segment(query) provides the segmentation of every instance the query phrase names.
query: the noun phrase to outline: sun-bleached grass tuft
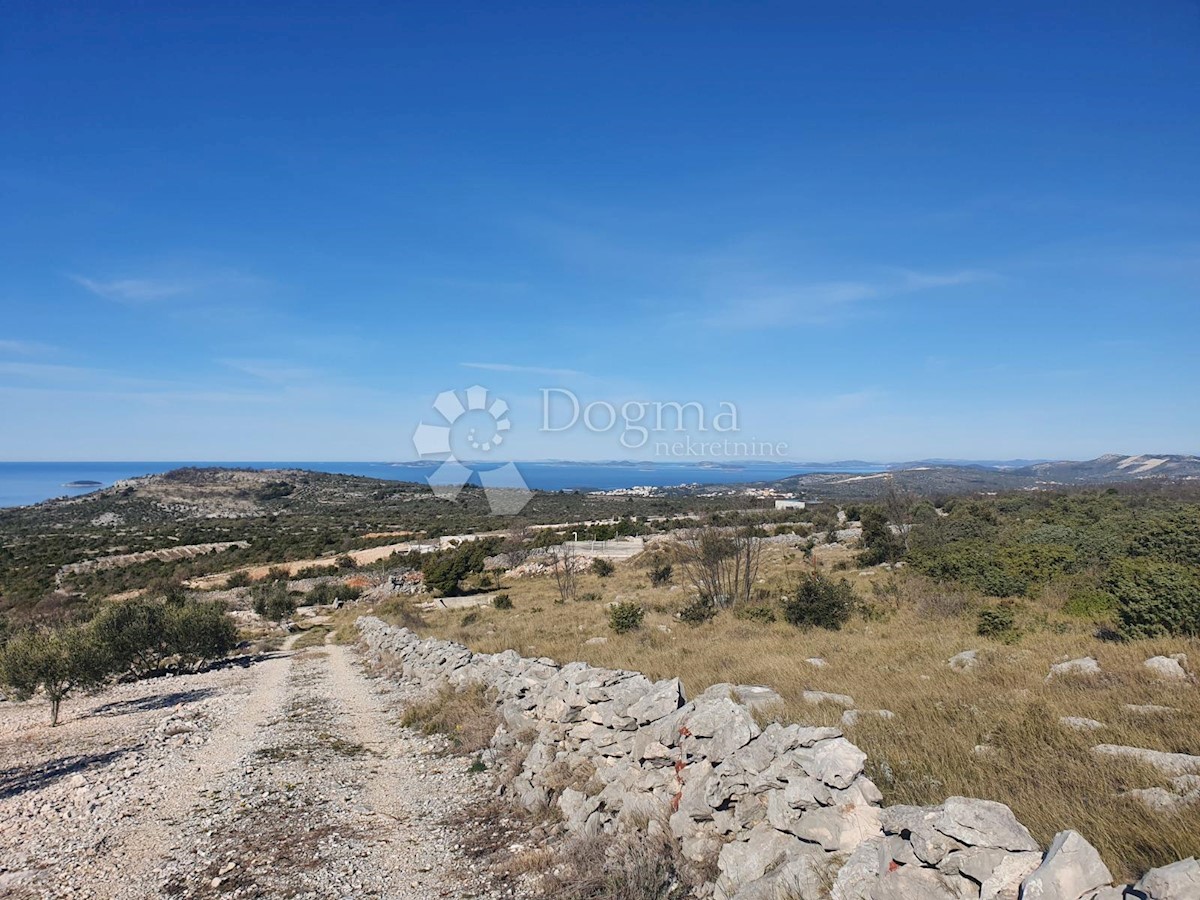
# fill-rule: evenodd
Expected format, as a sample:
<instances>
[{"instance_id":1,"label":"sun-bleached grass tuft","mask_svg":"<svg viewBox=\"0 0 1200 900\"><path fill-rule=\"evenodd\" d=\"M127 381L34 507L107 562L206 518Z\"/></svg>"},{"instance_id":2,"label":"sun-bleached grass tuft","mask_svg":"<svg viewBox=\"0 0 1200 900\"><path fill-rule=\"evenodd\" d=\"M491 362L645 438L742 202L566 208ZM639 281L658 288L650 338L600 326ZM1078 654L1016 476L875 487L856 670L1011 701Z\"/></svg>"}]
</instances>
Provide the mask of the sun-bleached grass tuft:
<instances>
[{"instance_id":1,"label":"sun-bleached grass tuft","mask_svg":"<svg viewBox=\"0 0 1200 900\"><path fill-rule=\"evenodd\" d=\"M464 754L476 753L488 747L498 725L494 693L476 683L459 689L446 685L425 701L418 701L405 708L400 724L428 735L440 734L448 738L456 752Z\"/></svg>"}]
</instances>

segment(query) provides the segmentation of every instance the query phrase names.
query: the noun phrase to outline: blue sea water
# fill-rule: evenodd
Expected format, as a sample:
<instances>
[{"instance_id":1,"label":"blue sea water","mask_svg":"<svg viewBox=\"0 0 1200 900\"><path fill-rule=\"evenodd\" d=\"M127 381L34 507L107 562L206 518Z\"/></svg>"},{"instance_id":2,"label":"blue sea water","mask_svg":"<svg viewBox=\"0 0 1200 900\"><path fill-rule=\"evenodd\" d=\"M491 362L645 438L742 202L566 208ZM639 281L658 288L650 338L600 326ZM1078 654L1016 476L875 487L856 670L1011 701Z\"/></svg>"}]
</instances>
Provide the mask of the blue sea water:
<instances>
[{"instance_id":1,"label":"blue sea water","mask_svg":"<svg viewBox=\"0 0 1200 900\"><path fill-rule=\"evenodd\" d=\"M186 466L216 466L265 469L295 468L389 480L423 482L437 470L438 463L332 462L206 462L200 461L132 462L0 462L0 507L26 505L57 497L82 495L99 487L68 488L67 483L92 480L104 488L121 479L164 472ZM877 472L883 467L847 467L758 462L718 464L668 464L625 462L531 462L516 464L527 485L538 490L607 490L640 486L670 486L695 483L710 484L767 481L816 471Z\"/></svg>"}]
</instances>

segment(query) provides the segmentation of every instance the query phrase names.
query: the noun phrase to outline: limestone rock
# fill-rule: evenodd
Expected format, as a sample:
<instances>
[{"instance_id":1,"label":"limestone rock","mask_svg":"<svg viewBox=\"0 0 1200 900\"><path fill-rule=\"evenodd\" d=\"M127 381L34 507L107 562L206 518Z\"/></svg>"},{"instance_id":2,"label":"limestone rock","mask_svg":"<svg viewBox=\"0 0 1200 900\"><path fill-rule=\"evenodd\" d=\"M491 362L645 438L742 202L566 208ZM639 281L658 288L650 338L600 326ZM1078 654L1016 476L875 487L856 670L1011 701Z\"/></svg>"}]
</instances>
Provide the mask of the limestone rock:
<instances>
[{"instance_id":1,"label":"limestone rock","mask_svg":"<svg viewBox=\"0 0 1200 900\"><path fill-rule=\"evenodd\" d=\"M1092 747L1092 752L1097 755L1132 759L1154 767L1169 775L1200 774L1200 756L1178 753L1169 753L1147 749L1119 745L1103 744Z\"/></svg>"},{"instance_id":2,"label":"limestone rock","mask_svg":"<svg viewBox=\"0 0 1200 900\"><path fill-rule=\"evenodd\" d=\"M1147 659L1142 665L1157 678L1164 681L1184 681L1188 680L1188 674L1181 661L1186 661L1186 655L1178 654L1172 657L1164 656L1157 656Z\"/></svg>"},{"instance_id":3,"label":"limestone rock","mask_svg":"<svg viewBox=\"0 0 1200 900\"><path fill-rule=\"evenodd\" d=\"M885 709L873 710L867 710L849 709L844 712L841 717L841 724L845 727L853 727L860 721L863 716L871 716L883 719L891 719L895 718L895 713L890 710Z\"/></svg>"},{"instance_id":4,"label":"limestone rock","mask_svg":"<svg viewBox=\"0 0 1200 900\"><path fill-rule=\"evenodd\" d=\"M1021 884L1028 875L1040 865L1043 854L1035 851L1007 854L996 867L981 883L980 900L1018 900Z\"/></svg>"},{"instance_id":5,"label":"limestone rock","mask_svg":"<svg viewBox=\"0 0 1200 900\"><path fill-rule=\"evenodd\" d=\"M954 671L959 673L963 673L971 671L977 668L980 663L977 650L965 650L951 657L948 662L949 667Z\"/></svg>"},{"instance_id":6,"label":"limestone rock","mask_svg":"<svg viewBox=\"0 0 1200 900\"><path fill-rule=\"evenodd\" d=\"M1130 714L1138 716L1152 716L1163 715L1178 712L1177 708L1162 705L1148 704L1124 704L1123 709Z\"/></svg>"},{"instance_id":7,"label":"limestone rock","mask_svg":"<svg viewBox=\"0 0 1200 900\"><path fill-rule=\"evenodd\" d=\"M855 707L855 702L853 698L848 695L821 691L811 691L807 690L802 692L802 697L805 702L816 705L821 703L828 702L848 709Z\"/></svg>"},{"instance_id":8,"label":"limestone rock","mask_svg":"<svg viewBox=\"0 0 1200 900\"><path fill-rule=\"evenodd\" d=\"M830 787L839 788L849 787L862 772L867 756L860 748L841 737L819 742L813 746L810 757L805 768L809 774Z\"/></svg>"},{"instance_id":9,"label":"limestone rock","mask_svg":"<svg viewBox=\"0 0 1200 900\"><path fill-rule=\"evenodd\" d=\"M1104 723L1094 719L1084 717L1072 716L1065 716L1059 718L1059 724L1064 727L1079 731L1086 731L1103 729L1105 727Z\"/></svg>"},{"instance_id":10,"label":"limestone rock","mask_svg":"<svg viewBox=\"0 0 1200 900\"><path fill-rule=\"evenodd\" d=\"M808 810L787 830L804 840L819 844L825 852L842 853L853 851L865 840L880 835L880 809L859 804Z\"/></svg>"},{"instance_id":11,"label":"limestone rock","mask_svg":"<svg viewBox=\"0 0 1200 900\"><path fill-rule=\"evenodd\" d=\"M1154 900L1189 900L1200 897L1200 863L1194 856L1171 864L1150 870L1136 883L1135 888Z\"/></svg>"},{"instance_id":12,"label":"limestone rock","mask_svg":"<svg viewBox=\"0 0 1200 900\"><path fill-rule=\"evenodd\" d=\"M746 841L738 841L725 845L718 858L718 868L720 872L717 882L718 896L734 897L740 888L763 877L766 873L776 868L788 858L804 851L804 844L795 837L781 832L765 824L753 829Z\"/></svg>"},{"instance_id":13,"label":"limestone rock","mask_svg":"<svg viewBox=\"0 0 1200 900\"><path fill-rule=\"evenodd\" d=\"M993 801L956 797L950 797L942 805L940 814L933 823L937 830L969 846L991 847L1013 851L1031 851L1039 849L1036 842L1025 827L1018 822L1009 808L1003 804Z\"/></svg>"},{"instance_id":14,"label":"limestone rock","mask_svg":"<svg viewBox=\"0 0 1200 900\"><path fill-rule=\"evenodd\" d=\"M1101 859L1098 852L1081 836L1072 829L1057 834L1046 853L1042 862L1022 883L1021 900L1079 900L1086 894L1112 882L1112 875Z\"/></svg>"},{"instance_id":15,"label":"limestone rock","mask_svg":"<svg viewBox=\"0 0 1200 900\"><path fill-rule=\"evenodd\" d=\"M1066 661L1052 665L1046 679L1048 683L1056 678L1073 676L1082 677L1088 677L1098 675L1102 672L1098 662L1093 657L1084 657Z\"/></svg>"}]
</instances>

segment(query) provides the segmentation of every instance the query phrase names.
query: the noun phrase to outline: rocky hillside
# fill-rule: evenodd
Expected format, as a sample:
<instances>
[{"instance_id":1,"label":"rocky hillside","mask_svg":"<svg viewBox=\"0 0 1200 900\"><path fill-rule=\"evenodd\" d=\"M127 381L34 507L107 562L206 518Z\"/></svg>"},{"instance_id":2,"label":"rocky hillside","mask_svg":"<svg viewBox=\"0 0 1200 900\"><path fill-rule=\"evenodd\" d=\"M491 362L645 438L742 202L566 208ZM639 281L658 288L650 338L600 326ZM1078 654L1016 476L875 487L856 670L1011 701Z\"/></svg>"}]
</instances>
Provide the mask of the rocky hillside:
<instances>
[{"instance_id":1,"label":"rocky hillside","mask_svg":"<svg viewBox=\"0 0 1200 900\"><path fill-rule=\"evenodd\" d=\"M922 495L957 494L1120 484L1200 482L1200 456L1166 454L1126 456L1108 453L1093 460L1041 462L1018 467L964 463L907 465L872 474L819 473L794 476L774 482L774 486L784 490L797 491L819 499L857 499L878 496L891 486Z\"/></svg>"}]
</instances>

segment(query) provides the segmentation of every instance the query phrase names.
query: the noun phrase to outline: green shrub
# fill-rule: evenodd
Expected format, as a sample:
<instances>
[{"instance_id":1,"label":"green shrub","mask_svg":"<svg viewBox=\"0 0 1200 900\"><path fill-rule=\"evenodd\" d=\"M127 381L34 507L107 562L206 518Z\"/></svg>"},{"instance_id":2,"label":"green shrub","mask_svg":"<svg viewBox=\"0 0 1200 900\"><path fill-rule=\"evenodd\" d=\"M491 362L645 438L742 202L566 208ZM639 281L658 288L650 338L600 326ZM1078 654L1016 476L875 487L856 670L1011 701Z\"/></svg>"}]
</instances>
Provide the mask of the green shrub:
<instances>
[{"instance_id":1,"label":"green shrub","mask_svg":"<svg viewBox=\"0 0 1200 900\"><path fill-rule=\"evenodd\" d=\"M1118 606L1116 598L1110 593L1096 588L1078 588L1071 591L1063 607L1063 613L1075 617L1094 620L1107 619L1114 615L1117 611Z\"/></svg>"},{"instance_id":2,"label":"green shrub","mask_svg":"<svg viewBox=\"0 0 1200 900\"><path fill-rule=\"evenodd\" d=\"M640 628L644 618L644 609L639 605L632 602L619 602L609 608L608 615L611 628L618 633L625 633Z\"/></svg>"},{"instance_id":3,"label":"green shrub","mask_svg":"<svg viewBox=\"0 0 1200 900\"><path fill-rule=\"evenodd\" d=\"M509 593L499 593L493 597L492 604L493 608L500 610L511 610L515 607Z\"/></svg>"},{"instance_id":4,"label":"green shrub","mask_svg":"<svg viewBox=\"0 0 1200 900\"><path fill-rule=\"evenodd\" d=\"M613 563L605 558L594 558L591 564L591 571L599 577L604 578L611 576L615 571L615 567Z\"/></svg>"},{"instance_id":5,"label":"green shrub","mask_svg":"<svg viewBox=\"0 0 1200 900\"><path fill-rule=\"evenodd\" d=\"M818 627L830 630L838 630L848 621L855 606L855 595L850 583L843 579L834 580L814 571L803 576L797 584L794 597L782 599L781 605L784 618L788 623L803 628Z\"/></svg>"},{"instance_id":6,"label":"green shrub","mask_svg":"<svg viewBox=\"0 0 1200 900\"><path fill-rule=\"evenodd\" d=\"M289 594L284 584L280 582L269 582L256 585L253 589L252 607L255 613L266 619L273 621L282 621L295 613L297 606L296 598Z\"/></svg>"},{"instance_id":7,"label":"green shrub","mask_svg":"<svg viewBox=\"0 0 1200 900\"><path fill-rule=\"evenodd\" d=\"M358 564L354 558L346 554L336 557L335 564L338 569L356 569Z\"/></svg>"},{"instance_id":8,"label":"green shrub","mask_svg":"<svg viewBox=\"0 0 1200 900\"><path fill-rule=\"evenodd\" d=\"M1121 635L1130 638L1147 638L1167 636L1200 636L1200 574L1190 566L1143 557L1117 560L1109 571L1106 586L1116 598Z\"/></svg>"},{"instance_id":9,"label":"green shrub","mask_svg":"<svg viewBox=\"0 0 1200 900\"><path fill-rule=\"evenodd\" d=\"M273 566L269 568L264 580L267 582L288 582L291 578L290 569L285 566Z\"/></svg>"},{"instance_id":10,"label":"green shrub","mask_svg":"<svg viewBox=\"0 0 1200 900\"><path fill-rule=\"evenodd\" d=\"M673 571L673 566L669 563L654 566L649 573L649 580L652 586L660 587L668 584L672 581Z\"/></svg>"},{"instance_id":11,"label":"green shrub","mask_svg":"<svg viewBox=\"0 0 1200 900\"><path fill-rule=\"evenodd\" d=\"M600 593L592 591L594 592L586 592L577 596L576 599L579 602L599 602L602 598Z\"/></svg>"},{"instance_id":12,"label":"green shrub","mask_svg":"<svg viewBox=\"0 0 1200 900\"><path fill-rule=\"evenodd\" d=\"M775 612L770 607L759 605L743 605L735 608L733 614L736 619L743 621L753 622L766 624L769 623L774 623L777 619Z\"/></svg>"},{"instance_id":13,"label":"green shrub","mask_svg":"<svg viewBox=\"0 0 1200 900\"><path fill-rule=\"evenodd\" d=\"M978 614L976 631L979 636L995 639L1005 643L1015 643L1020 639L1021 635L1016 622L1016 611L1014 605L1010 603L1002 603L996 606L984 608Z\"/></svg>"},{"instance_id":14,"label":"green shrub","mask_svg":"<svg viewBox=\"0 0 1200 900\"><path fill-rule=\"evenodd\" d=\"M226 589L230 589L249 586L252 582L248 572L243 570L235 572L228 576L225 585Z\"/></svg>"},{"instance_id":15,"label":"green shrub","mask_svg":"<svg viewBox=\"0 0 1200 900\"><path fill-rule=\"evenodd\" d=\"M694 625L702 624L710 621L716 616L717 610L716 606L711 598L701 596L696 598L682 608L679 613L679 617L682 621Z\"/></svg>"}]
</instances>

